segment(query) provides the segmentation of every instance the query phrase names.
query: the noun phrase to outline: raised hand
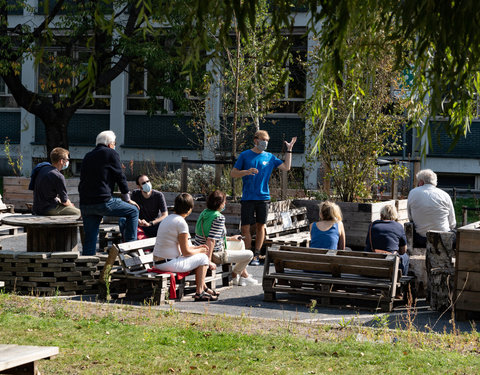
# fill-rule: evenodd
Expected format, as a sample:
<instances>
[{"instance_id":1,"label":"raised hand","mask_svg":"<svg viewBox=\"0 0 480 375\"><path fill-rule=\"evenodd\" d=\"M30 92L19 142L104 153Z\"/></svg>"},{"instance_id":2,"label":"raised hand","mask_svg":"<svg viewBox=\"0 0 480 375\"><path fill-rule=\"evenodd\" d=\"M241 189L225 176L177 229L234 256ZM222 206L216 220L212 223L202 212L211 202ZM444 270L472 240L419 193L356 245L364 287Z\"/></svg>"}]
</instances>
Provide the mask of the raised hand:
<instances>
[{"instance_id":1,"label":"raised hand","mask_svg":"<svg viewBox=\"0 0 480 375\"><path fill-rule=\"evenodd\" d=\"M286 141L285 142L286 148L287 146L287 151L291 151L292 150L295 143L296 143L297 137L293 137L290 142L290 143Z\"/></svg>"}]
</instances>

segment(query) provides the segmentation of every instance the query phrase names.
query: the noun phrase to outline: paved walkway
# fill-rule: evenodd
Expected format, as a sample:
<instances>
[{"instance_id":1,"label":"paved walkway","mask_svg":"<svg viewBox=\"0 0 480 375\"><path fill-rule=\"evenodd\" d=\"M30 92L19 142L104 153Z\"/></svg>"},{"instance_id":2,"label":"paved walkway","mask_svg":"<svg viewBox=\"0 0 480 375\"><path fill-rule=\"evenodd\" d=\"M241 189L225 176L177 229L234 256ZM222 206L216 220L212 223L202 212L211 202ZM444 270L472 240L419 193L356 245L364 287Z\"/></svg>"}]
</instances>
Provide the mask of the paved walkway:
<instances>
[{"instance_id":1,"label":"paved walkway","mask_svg":"<svg viewBox=\"0 0 480 375\"><path fill-rule=\"evenodd\" d=\"M262 285L257 286L241 287L236 286L222 289L219 300L215 302L195 302L187 297L184 301L174 303L173 308L177 311L182 312L215 314L233 316L243 316L261 319L277 319L287 321L333 323L348 324L355 322L371 326L378 325L380 318L387 314L390 328L404 327L409 321L406 308L397 308L391 313L374 313L362 310L358 311L346 308L341 308L310 307L307 299L304 303L268 302L263 301L263 292ZM414 312L414 324L417 329L425 331L433 330L439 332L450 331L452 328L450 311L443 315L429 309L424 300L420 300ZM0 245L6 250L26 251L26 234L21 234L16 236L0 236ZM248 270L257 280L261 281L264 267L255 267L249 266ZM470 322L456 322L456 328L462 331L472 331L472 326ZM81 296L82 300L96 301L96 296ZM173 307L165 305L154 308L167 310ZM116 302L127 303L123 299ZM79 296L71 299L80 299Z\"/></svg>"}]
</instances>

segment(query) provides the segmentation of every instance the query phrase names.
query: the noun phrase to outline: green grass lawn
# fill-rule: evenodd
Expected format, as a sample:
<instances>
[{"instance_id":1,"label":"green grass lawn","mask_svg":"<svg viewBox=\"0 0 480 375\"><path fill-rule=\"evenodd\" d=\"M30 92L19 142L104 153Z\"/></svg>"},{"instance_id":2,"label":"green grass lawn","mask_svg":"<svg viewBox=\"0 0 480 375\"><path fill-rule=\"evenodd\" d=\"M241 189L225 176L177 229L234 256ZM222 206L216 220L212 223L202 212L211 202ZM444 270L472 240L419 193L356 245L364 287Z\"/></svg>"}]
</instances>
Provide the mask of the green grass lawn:
<instances>
[{"instance_id":1,"label":"green grass lawn","mask_svg":"<svg viewBox=\"0 0 480 375\"><path fill-rule=\"evenodd\" d=\"M333 326L295 323L290 321L275 322L264 320L178 313L174 310L160 311L152 308L71 302L59 299L24 298L5 294L0 296L0 343L55 346L60 347L60 355L49 361L41 361L38 366L42 374L228 374L403 374L407 373L420 374L477 374L480 368L480 336L477 332L465 334L427 334L416 332L366 328L353 325Z\"/></svg>"}]
</instances>

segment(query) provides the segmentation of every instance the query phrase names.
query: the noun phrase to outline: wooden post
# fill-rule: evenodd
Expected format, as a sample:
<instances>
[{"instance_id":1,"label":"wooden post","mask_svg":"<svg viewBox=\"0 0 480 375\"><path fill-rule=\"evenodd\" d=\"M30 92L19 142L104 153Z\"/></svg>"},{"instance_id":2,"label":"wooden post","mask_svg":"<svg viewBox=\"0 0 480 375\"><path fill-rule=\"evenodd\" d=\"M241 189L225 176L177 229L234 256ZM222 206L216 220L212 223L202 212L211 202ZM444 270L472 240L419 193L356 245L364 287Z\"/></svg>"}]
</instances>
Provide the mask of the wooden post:
<instances>
[{"instance_id":1,"label":"wooden post","mask_svg":"<svg viewBox=\"0 0 480 375\"><path fill-rule=\"evenodd\" d=\"M397 199L398 197L398 183L397 179L393 176L392 177L391 194L391 198L393 199ZM394 159L395 165L399 164L398 163L398 159Z\"/></svg>"},{"instance_id":2,"label":"wooden post","mask_svg":"<svg viewBox=\"0 0 480 375\"><path fill-rule=\"evenodd\" d=\"M218 189L222 188L221 187L221 178L224 165L222 164L216 164L215 167L215 187ZM215 155L215 160L218 161L219 161L223 159L219 154Z\"/></svg>"},{"instance_id":3,"label":"wooden post","mask_svg":"<svg viewBox=\"0 0 480 375\"><path fill-rule=\"evenodd\" d=\"M181 184L180 188L181 192L186 192L188 187L188 168L187 164L188 160L188 157L182 157L181 162Z\"/></svg>"},{"instance_id":4,"label":"wooden post","mask_svg":"<svg viewBox=\"0 0 480 375\"><path fill-rule=\"evenodd\" d=\"M468 221L468 211L467 206L462 206L462 226L463 226L467 225Z\"/></svg>"},{"instance_id":5,"label":"wooden post","mask_svg":"<svg viewBox=\"0 0 480 375\"><path fill-rule=\"evenodd\" d=\"M453 200L453 204L457 203L456 202L457 195L457 191L455 187L454 186L452 190Z\"/></svg>"},{"instance_id":6,"label":"wooden post","mask_svg":"<svg viewBox=\"0 0 480 375\"><path fill-rule=\"evenodd\" d=\"M288 172L283 170L281 172L281 199L284 200L287 198L288 177Z\"/></svg>"},{"instance_id":7,"label":"wooden post","mask_svg":"<svg viewBox=\"0 0 480 375\"><path fill-rule=\"evenodd\" d=\"M236 195L236 189L235 182L235 178L231 178L232 196L232 197L235 201ZM232 157L232 162L231 167L233 168L235 162L235 158L232 154L231 159Z\"/></svg>"}]
</instances>

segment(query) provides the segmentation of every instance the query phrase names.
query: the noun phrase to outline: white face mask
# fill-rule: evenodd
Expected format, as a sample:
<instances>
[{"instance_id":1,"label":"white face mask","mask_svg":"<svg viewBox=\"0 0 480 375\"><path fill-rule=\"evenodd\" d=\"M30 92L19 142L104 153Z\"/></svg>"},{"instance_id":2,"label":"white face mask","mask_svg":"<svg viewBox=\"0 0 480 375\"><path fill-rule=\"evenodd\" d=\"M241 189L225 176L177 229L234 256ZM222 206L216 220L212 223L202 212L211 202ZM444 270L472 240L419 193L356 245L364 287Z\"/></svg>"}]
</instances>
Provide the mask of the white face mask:
<instances>
[{"instance_id":1,"label":"white face mask","mask_svg":"<svg viewBox=\"0 0 480 375\"><path fill-rule=\"evenodd\" d=\"M69 166L69 161L65 162L67 163L62 167L62 170L64 170L68 168Z\"/></svg>"},{"instance_id":2,"label":"white face mask","mask_svg":"<svg viewBox=\"0 0 480 375\"><path fill-rule=\"evenodd\" d=\"M149 182L147 183L146 183L142 185L142 189L145 193L149 193L151 191L152 187L151 183Z\"/></svg>"},{"instance_id":3,"label":"white face mask","mask_svg":"<svg viewBox=\"0 0 480 375\"><path fill-rule=\"evenodd\" d=\"M268 141L263 140L259 140L257 146L258 149L262 151L265 151L267 149L268 145Z\"/></svg>"}]
</instances>

